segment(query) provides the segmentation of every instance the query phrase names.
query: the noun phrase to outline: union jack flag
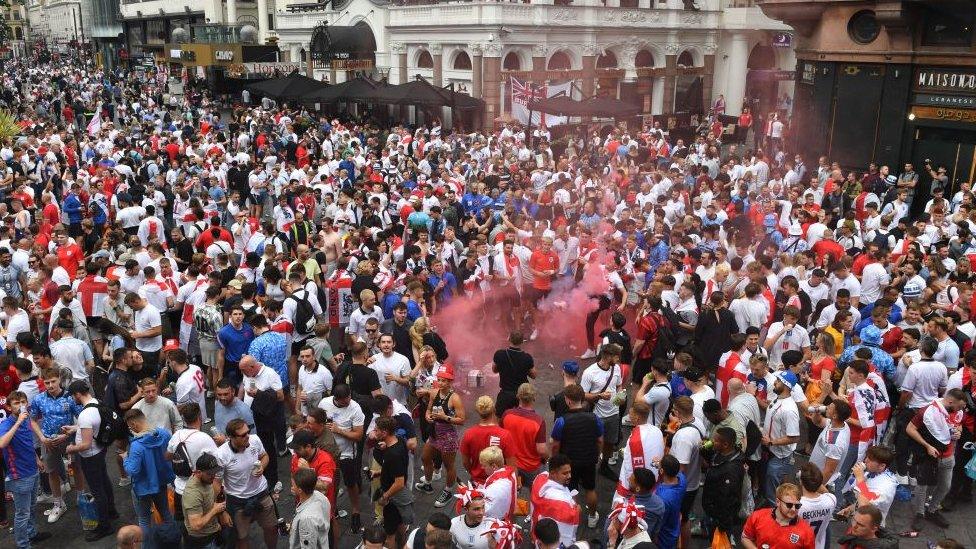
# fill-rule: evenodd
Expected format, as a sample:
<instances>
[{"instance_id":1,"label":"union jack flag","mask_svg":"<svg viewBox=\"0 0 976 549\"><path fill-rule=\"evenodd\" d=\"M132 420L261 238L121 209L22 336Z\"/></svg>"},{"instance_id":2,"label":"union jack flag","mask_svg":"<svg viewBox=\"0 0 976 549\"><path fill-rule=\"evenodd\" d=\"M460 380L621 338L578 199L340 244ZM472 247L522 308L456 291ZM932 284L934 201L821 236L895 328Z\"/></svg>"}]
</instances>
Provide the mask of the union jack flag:
<instances>
[{"instance_id":1,"label":"union jack flag","mask_svg":"<svg viewBox=\"0 0 976 549\"><path fill-rule=\"evenodd\" d=\"M531 84L524 84L512 77L512 102L528 107L529 103L547 98L547 85L535 86Z\"/></svg>"}]
</instances>

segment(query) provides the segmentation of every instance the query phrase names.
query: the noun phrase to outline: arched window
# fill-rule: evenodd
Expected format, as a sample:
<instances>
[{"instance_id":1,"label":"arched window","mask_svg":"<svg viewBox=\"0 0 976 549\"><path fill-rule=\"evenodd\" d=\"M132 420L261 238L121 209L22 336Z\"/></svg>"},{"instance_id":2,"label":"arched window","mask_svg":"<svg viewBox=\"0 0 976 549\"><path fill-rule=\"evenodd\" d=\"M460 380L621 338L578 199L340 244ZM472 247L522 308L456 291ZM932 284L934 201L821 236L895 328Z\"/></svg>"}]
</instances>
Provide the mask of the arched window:
<instances>
[{"instance_id":1,"label":"arched window","mask_svg":"<svg viewBox=\"0 0 976 549\"><path fill-rule=\"evenodd\" d=\"M596 68L616 68L618 65L617 56L611 51L606 51L603 55L599 56L596 63Z\"/></svg>"},{"instance_id":2,"label":"arched window","mask_svg":"<svg viewBox=\"0 0 976 549\"><path fill-rule=\"evenodd\" d=\"M23 32L21 27L15 27L14 32L15 30L15 39L20 40L24 39L23 38Z\"/></svg>"},{"instance_id":3,"label":"arched window","mask_svg":"<svg viewBox=\"0 0 976 549\"><path fill-rule=\"evenodd\" d=\"M572 68L571 58L564 52L560 51L553 54L549 60L547 66L547 70L567 70Z\"/></svg>"},{"instance_id":4,"label":"arched window","mask_svg":"<svg viewBox=\"0 0 976 549\"><path fill-rule=\"evenodd\" d=\"M650 51L646 50L640 50L635 57L635 67L640 68L647 68L654 67L654 63L655 64L653 55Z\"/></svg>"},{"instance_id":5,"label":"arched window","mask_svg":"<svg viewBox=\"0 0 976 549\"><path fill-rule=\"evenodd\" d=\"M688 67L695 67L694 59L690 51L685 50L678 56L677 61L677 66Z\"/></svg>"},{"instance_id":6,"label":"arched window","mask_svg":"<svg viewBox=\"0 0 976 549\"><path fill-rule=\"evenodd\" d=\"M519 56L516 52L509 52L505 57L503 61L503 70L517 71L521 70L521 60Z\"/></svg>"},{"instance_id":7,"label":"arched window","mask_svg":"<svg viewBox=\"0 0 976 549\"><path fill-rule=\"evenodd\" d=\"M453 69L458 70L472 70L472 63L470 58L466 52L462 51L455 56L453 64Z\"/></svg>"},{"instance_id":8,"label":"arched window","mask_svg":"<svg viewBox=\"0 0 976 549\"><path fill-rule=\"evenodd\" d=\"M433 60L431 55L428 51L424 50L419 54L417 61L417 68L424 69L433 69Z\"/></svg>"}]
</instances>

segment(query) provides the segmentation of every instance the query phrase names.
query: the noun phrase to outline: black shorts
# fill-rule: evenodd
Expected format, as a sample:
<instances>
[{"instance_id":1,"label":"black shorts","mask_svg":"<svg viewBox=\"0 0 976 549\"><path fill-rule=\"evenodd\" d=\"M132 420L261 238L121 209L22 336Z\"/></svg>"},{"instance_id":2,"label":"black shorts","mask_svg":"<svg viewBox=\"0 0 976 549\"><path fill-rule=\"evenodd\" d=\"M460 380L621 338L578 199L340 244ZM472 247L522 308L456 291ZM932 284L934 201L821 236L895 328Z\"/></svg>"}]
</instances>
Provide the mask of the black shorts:
<instances>
[{"instance_id":1,"label":"black shorts","mask_svg":"<svg viewBox=\"0 0 976 549\"><path fill-rule=\"evenodd\" d=\"M523 291L525 300L530 304L534 306L538 306L539 302L545 298L551 293L551 289L542 290L528 285Z\"/></svg>"},{"instance_id":2,"label":"black shorts","mask_svg":"<svg viewBox=\"0 0 976 549\"><path fill-rule=\"evenodd\" d=\"M344 484L347 488L352 487L362 487L362 458L358 456L354 458L341 458L339 461L339 467Z\"/></svg>"},{"instance_id":3,"label":"black shorts","mask_svg":"<svg viewBox=\"0 0 976 549\"><path fill-rule=\"evenodd\" d=\"M645 376L650 373L653 360L649 357L645 358L637 358L634 362L632 369L632 382L638 385L641 385Z\"/></svg>"},{"instance_id":4,"label":"black shorts","mask_svg":"<svg viewBox=\"0 0 976 549\"><path fill-rule=\"evenodd\" d=\"M568 487L572 490L595 490L596 470L597 463L595 462L571 462L571 478Z\"/></svg>"},{"instance_id":5,"label":"black shorts","mask_svg":"<svg viewBox=\"0 0 976 549\"><path fill-rule=\"evenodd\" d=\"M412 507L408 506L400 506L391 502L384 506L382 510L383 516L383 525L384 531L388 536L396 534L401 526L409 526L414 520L412 513Z\"/></svg>"},{"instance_id":6,"label":"black shorts","mask_svg":"<svg viewBox=\"0 0 976 549\"><path fill-rule=\"evenodd\" d=\"M699 490L697 489L693 491L686 491L683 497L681 505L681 523L686 523L692 510Z\"/></svg>"}]
</instances>

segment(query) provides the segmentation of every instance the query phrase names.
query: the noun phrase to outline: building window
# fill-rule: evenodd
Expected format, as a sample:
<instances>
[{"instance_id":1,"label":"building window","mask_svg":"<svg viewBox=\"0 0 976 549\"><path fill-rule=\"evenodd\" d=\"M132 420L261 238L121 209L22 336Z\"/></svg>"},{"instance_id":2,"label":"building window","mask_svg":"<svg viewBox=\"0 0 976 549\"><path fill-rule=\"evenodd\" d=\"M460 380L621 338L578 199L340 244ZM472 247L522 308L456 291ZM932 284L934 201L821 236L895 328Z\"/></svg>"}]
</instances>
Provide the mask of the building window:
<instances>
[{"instance_id":1,"label":"building window","mask_svg":"<svg viewBox=\"0 0 976 549\"><path fill-rule=\"evenodd\" d=\"M23 38L23 32L21 27L15 27L14 29L15 39L18 40L22 40Z\"/></svg>"},{"instance_id":2,"label":"building window","mask_svg":"<svg viewBox=\"0 0 976 549\"><path fill-rule=\"evenodd\" d=\"M880 25L877 21L874 12L869 10L863 10L854 14L849 21L848 26L848 32L851 39L860 44L868 44L874 41L880 33Z\"/></svg>"},{"instance_id":3,"label":"building window","mask_svg":"<svg viewBox=\"0 0 976 549\"><path fill-rule=\"evenodd\" d=\"M684 50L678 57L676 62L677 66L682 67L695 67L694 59L690 51Z\"/></svg>"},{"instance_id":4,"label":"building window","mask_svg":"<svg viewBox=\"0 0 976 549\"><path fill-rule=\"evenodd\" d=\"M606 51L603 55L599 56L596 64L597 68L605 69L612 68L617 68L618 62L615 54L611 51Z\"/></svg>"},{"instance_id":5,"label":"building window","mask_svg":"<svg viewBox=\"0 0 976 549\"><path fill-rule=\"evenodd\" d=\"M505 57L503 63L503 69L511 71L517 71L521 70L521 62L520 58L518 54L514 52L509 52Z\"/></svg>"},{"instance_id":6,"label":"building window","mask_svg":"<svg viewBox=\"0 0 976 549\"><path fill-rule=\"evenodd\" d=\"M653 55L650 51L646 50L641 50L636 54L635 59L635 68L649 68L654 67L654 59Z\"/></svg>"},{"instance_id":7,"label":"building window","mask_svg":"<svg viewBox=\"0 0 976 549\"><path fill-rule=\"evenodd\" d=\"M976 11L976 5L971 1L946 1L926 4L925 8L922 44L930 46L970 46L972 42L972 32Z\"/></svg>"},{"instance_id":8,"label":"building window","mask_svg":"<svg viewBox=\"0 0 976 549\"><path fill-rule=\"evenodd\" d=\"M456 55L453 64L453 70L472 70L472 63L470 58L466 52L462 51Z\"/></svg>"},{"instance_id":9,"label":"building window","mask_svg":"<svg viewBox=\"0 0 976 549\"><path fill-rule=\"evenodd\" d=\"M639 0L620 0L619 5L622 8L639 8Z\"/></svg>"},{"instance_id":10,"label":"building window","mask_svg":"<svg viewBox=\"0 0 976 549\"><path fill-rule=\"evenodd\" d=\"M428 51L424 50L419 54L417 62L417 68L424 69L433 69L433 60L431 55Z\"/></svg>"},{"instance_id":11,"label":"building window","mask_svg":"<svg viewBox=\"0 0 976 549\"><path fill-rule=\"evenodd\" d=\"M568 70L572 68L572 64L568 55L565 52L559 51L552 55L548 62L547 67L548 70Z\"/></svg>"}]
</instances>

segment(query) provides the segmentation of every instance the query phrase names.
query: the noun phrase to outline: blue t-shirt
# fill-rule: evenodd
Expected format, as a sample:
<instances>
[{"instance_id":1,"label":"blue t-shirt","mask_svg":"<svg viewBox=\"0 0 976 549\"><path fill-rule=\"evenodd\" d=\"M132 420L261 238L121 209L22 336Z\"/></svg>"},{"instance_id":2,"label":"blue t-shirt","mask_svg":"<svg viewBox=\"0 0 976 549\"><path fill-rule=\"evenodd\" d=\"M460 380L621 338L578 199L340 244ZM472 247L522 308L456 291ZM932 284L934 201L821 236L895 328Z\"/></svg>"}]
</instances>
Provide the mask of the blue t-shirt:
<instances>
[{"instance_id":1,"label":"blue t-shirt","mask_svg":"<svg viewBox=\"0 0 976 549\"><path fill-rule=\"evenodd\" d=\"M662 518L657 540L658 547L665 549L672 549L677 547L680 530L681 504L685 494L687 483L684 473L679 473L678 477L679 483L672 485L658 483L654 492L663 500L665 507L665 512Z\"/></svg>"},{"instance_id":2,"label":"blue t-shirt","mask_svg":"<svg viewBox=\"0 0 976 549\"><path fill-rule=\"evenodd\" d=\"M451 273L445 271L442 277L432 274L428 277L428 284L434 289L443 278L444 282L444 286L437 296L438 303L440 307L445 307L450 304L457 289L457 282L455 276Z\"/></svg>"},{"instance_id":3,"label":"blue t-shirt","mask_svg":"<svg viewBox=\"0 0 976 549\"><path fill-rule=\"evenodd\" d=\"M689 396L693 393L687 386L683 377L678 373L676 372L672 374L669 382L671 387L672 394L672 398L675 398L683 396Z\"/></svg>"},{"instance_id":4,"label":"blue t-shirt","mask_svg":"<svg viewBox=\"0 0 976 549\"><path fill-rule=\"evenodd\" d=\"M248 352L249 345L254 339L253 329L245 322L240 330L235 329L232 325L228 323L219 330L217 339L220 346L225 352L225 360L231 362L239 362L243 356Z\"/></svg>"},{"instance_id":5,"label":"blue t-shirt","mask_svg":"<svg viewBox=\"0 0 976 549\"><path fill-rule=\"evenodd\" d=\"M415 300L411 299L407 303L407 319L412 322L423 316L423 312L418 304Z\"/></svg>"},{"instance_id":6,"label":"blue t-shirt","mask_svg":"<svg viewBox=\"0 0 976 549\"><path fill-rule=\"evenodd\" d=\"M235 398L231 406L225 406L219 402L215 402L214 409L214 418L215 426L220 434L225 434L227 423L233 419L240 418L244 420L249 427L254 428L254 421L251 409L240 400Z\"/></svg>"},{"instance_id":7,"label":"blue t-shirt","mask_svg":"<svg viewBox=\"0 0 976 549\"><path fill-rule=\"evenodd\" d=\"M36 421L39 417L41 431L46 437L52 438L60 434L61 427L73 424L74 418L81 411L81 407L76 404L66 391L62 391L61 395L55 398L44 392L39 394L32 400L30 408L32 417Z\"/></svg>"},{"instance_id":8,"label":"blue t-shirt","mask_svg":"<svg viewBox=\"0 0 976 549\"><path fill-rule=\"evenodd\" d=\"M25 421L20 425L8 446L0 450L7 470L6 480L16 480L30 477L38 474L38 467L33 442L33 436L29 421ZM12 429L17 420L16 416L7 416L0 424L0 436L4 435Z\"/></svg>"}]
</instances>

